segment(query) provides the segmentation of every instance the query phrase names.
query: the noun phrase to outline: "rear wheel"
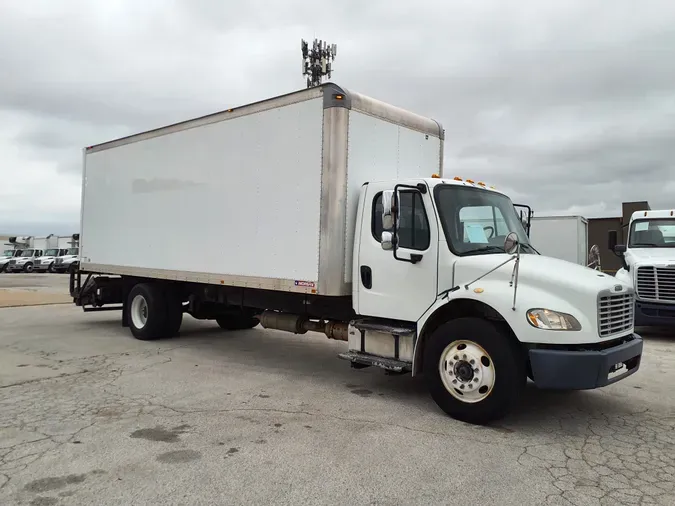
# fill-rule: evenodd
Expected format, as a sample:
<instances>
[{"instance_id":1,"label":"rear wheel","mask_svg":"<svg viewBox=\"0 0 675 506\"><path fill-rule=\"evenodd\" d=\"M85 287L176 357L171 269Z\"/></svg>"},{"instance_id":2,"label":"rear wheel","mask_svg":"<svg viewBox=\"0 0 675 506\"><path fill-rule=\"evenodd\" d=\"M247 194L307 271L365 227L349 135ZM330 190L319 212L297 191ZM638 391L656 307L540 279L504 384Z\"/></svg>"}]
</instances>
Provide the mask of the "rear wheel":
<instances>
[{"instance_id":1,"label":"rear wheel","mask_svg":"<svg viewBox=\"0 0 675 506\"><path fill-rule=\"evenodd\" d=\"M158 285L146 283L141 283L134 286L130 291L127 302L128 306L128 317L130 330L136 339L143 340L153 340L165 337L167 324L167 304L165 294Z\"/></svg>"},{"instance_id":2,"label":"rear wheel","mask_svg":"<svg viewBox=\"0 0 675 506\"><path fill-rule=\"evenodd\" d=\"M520 349L507 333L489 321L473 317L453 320L442 325L432 333L424 350L424 373L431 396L441 409L454 418L473 424L483 424L504 417L518 398L526 383L525 363Z\"/></svg>"}]
</instances>

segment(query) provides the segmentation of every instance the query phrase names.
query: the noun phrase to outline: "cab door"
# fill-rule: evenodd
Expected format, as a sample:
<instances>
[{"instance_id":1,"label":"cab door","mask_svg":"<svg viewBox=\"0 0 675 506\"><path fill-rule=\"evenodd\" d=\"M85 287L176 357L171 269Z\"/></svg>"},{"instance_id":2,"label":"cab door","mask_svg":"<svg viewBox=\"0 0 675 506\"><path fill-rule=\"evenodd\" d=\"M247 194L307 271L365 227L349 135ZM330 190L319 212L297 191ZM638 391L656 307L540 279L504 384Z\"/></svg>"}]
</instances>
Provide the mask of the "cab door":
<instances>
[{"instance_id":1,"label":"cab door","mask_svg":"<svg viewBox=\"0 0 675 506\"><path fill-rule=\"evenodd\" d=\"M365 187L361 212L360 231L354 280L358 287L356 310L361 315L416 322L435 301L437 296L438 244L438 226L431 195L427 186L423 185L422 190L399 186L399 211L397 232L398 246L393 250L384 250L381 243L383 228L382 224L383 190L395 190L391 185L370 183Z\"/></svg>"}]
</instances>

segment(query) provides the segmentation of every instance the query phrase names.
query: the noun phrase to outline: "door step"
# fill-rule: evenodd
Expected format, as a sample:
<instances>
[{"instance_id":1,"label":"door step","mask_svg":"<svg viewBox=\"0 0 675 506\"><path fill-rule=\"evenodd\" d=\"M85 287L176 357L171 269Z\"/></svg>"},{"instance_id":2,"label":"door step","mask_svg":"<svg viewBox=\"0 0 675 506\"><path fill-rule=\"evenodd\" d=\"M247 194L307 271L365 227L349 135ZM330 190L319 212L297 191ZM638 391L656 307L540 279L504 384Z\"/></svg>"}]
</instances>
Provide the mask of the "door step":
<instances>
[{"instance_id":1,"label":"door step","mask_svg":"<svg viewBox=\"0 0 675 506\"><path fill-rule=\"evenodd\" d=\"M413 336L416 332L416 328L414 323L404 322L392 320L388 320L364 318L352 321L351 325L359 330L380 332L400 336Z\"/></svg>"},{"instance_id":2,"label":"door step","mask_svg":"<svg viewBox=\"0 0 675 506\"><path fill-rule=\"evenodd\" d=\"M404 373L412 370L412 365L411 363L394 359L375 356L370 354L353 351L341 353L337 357L351 362L353 367L359 368L362 367L375 366L394 373Z\"/></svg>"}]
</instances>

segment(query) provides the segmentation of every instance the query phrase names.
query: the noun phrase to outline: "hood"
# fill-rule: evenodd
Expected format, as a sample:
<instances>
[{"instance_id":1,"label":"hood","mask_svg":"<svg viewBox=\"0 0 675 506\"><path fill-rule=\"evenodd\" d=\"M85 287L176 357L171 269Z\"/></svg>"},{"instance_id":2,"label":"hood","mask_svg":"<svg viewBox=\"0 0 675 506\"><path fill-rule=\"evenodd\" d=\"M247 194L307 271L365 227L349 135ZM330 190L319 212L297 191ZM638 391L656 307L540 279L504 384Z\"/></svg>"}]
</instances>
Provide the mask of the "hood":
<instances>
[{"instance_id":1,"label":"hood","mask_svg":"<svg viewBox=\"0 0 675 506\"><path fill-rule=\"evenodd\" d=\"M597 342L633 332L632 319L617 327L615 332L606 333L606 323L599 322L600 304L606 304L606 297L634 297L634 291L629 283L596 270L567 261L535 254L522 254L520 258L517 287L510 285L515 262L510 262L487 274L490 270L512 257L506 254L492 254L458 258L454 263L454 283L460 287L452 296L458 298L470 298L482 301L500 314L517 331L520 342L569 344ZM526 312L532 308L546 309L573 315L580 323L582 331L563 333L538 329L526 323ZM485 276L466 289L464 285L472 282L481 276ZM617 319L617 315L611 314L610 319ZM607 320L607 315L603 314L603 320ZM516 298L514 306L514 291Z\"/></svg>"},{"instance_id":2,"label":"hood","mask_svg":"<svg viewBox=\"0 0 675 506\"><path fill-rule=\"evenodd\" d=\"M603 290L612 289L617 285L617 280L613 277L596 270L567 261L541 255L529 254L524 254L520 256L519 276L518 274L519 285L525 283L539 286L556 287L570 291L577 291L597 293ZM493 254L489 255L479 255L461 258L457 261L456 276L456 283L461 284L469 282L510 258L509 254ZM514 265L513 261L485 277L494 280L510 281Z\"/></svg>"},{"instance_id":3,"label":"hood","mask_svg":"<svg viewBox=\"0 0 675 506\"><path fill-rule=\"evenodd\" d=\"M645 263L664 264L668 265L675 264L675 248L630 248L625 253L627 261L630 263Z\"/></svg>"}]
</instances>

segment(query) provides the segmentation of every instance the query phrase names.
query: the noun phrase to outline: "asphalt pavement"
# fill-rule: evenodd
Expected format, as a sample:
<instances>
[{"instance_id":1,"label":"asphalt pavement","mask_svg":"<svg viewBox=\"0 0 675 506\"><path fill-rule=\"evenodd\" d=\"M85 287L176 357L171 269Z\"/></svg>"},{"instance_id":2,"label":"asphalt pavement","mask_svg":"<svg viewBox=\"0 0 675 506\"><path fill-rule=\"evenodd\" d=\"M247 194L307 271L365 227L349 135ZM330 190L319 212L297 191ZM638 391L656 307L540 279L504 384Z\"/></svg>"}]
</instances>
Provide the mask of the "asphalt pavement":
<instances>
[{"instance_id":1,"label":"asphalt pavement","mask_svg":"<svg viewBox=\"0 0 675 506\"><path fill-rule=\"evenodd\" d=\"M566 505L675 504L675 339L668 331L647 338L641 370L629 379L600 390L564 393L542 392L530 384L519 408L509 417L489 427L470 426L445 416L427 395L422 378L388 375L373 369L354 370L336 357L345 345L317 335L298 336L259 328L236 332L221 331L214 322L200 322L186 315L180 337L154 342L136 341L120 324L119 312L85 313L69 304L0 309L0 504L40 506L67 505L222 505L237 504L432 505ZM27 278L37 292L59 292L68 276L47 275L42 288ZM9 293L20 289L19 275L0 275L0 288Z\"/></svg>"}]
</instances>

